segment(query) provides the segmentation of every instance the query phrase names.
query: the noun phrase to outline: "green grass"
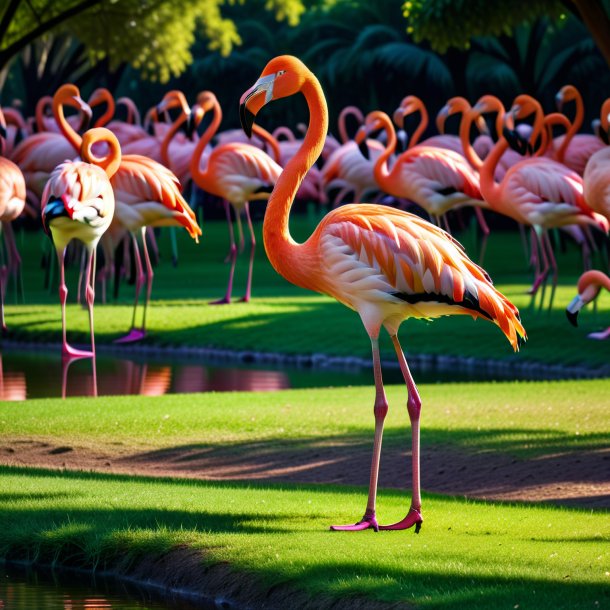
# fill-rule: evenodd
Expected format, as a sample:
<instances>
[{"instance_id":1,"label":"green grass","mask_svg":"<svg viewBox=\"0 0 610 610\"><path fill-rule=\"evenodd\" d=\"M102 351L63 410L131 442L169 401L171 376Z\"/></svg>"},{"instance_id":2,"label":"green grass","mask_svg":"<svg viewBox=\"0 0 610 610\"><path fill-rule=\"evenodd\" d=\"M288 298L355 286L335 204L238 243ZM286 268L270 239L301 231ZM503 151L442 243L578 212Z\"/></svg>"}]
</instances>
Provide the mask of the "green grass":
<instances>
[{"instance_id":1,"label":"green grass","mask_svg":"<svg viewBox=\"0 0 610 610\"><path fill-rule=\"evenodd\" d=\"M352 388L292 390L271 393L234 393L175 395L156 397L105 397L99 400L85 398L28 400L24 403L4 403L0 412L0 424L4 444L21 439L49 441L62 445L103 448L107 451L129 448L134 454L145 450L179 447L200 447L215 453L239 453L244 456L264 452L272 458L274 453L290 451L295 454L309 448L342 445L367 448L372 444L374 389ZM503 452L522 459L604 448L610 434L610 414L608 410L608 381L572 381L566 382L498 383L422 385L422 451L431 446L450 447L469 452ZM406 389L402 386L388 386L388 398L390 405L384 436L384 447L403 447L408 438L408 418L406 412Z\"/></svg>"},{"instance_id":2,"label":"green grass","mask_svg":"<svg viewBox=\"0 0 610 610\"><path fill-rule=\"evenodd\" d=\"M356 596L389 602L404 601L421 608L498 608L569 609L605 607L609 602L610 525L607 514L538 506L509 506L433 496L424 497L425 521L421 534L392 532L349 534L328 532L328 523L349 521L360 515L366 494L363 489L351 489L206 483L148 479L85 473L64 473L1 467L2 487L0 494L0 555L101 569L138 562L141 558L163 554L178 546L200 550L204 564L228 562L236 572L248 575L264 591L283 584L309 594L312 606L320 607L322 599ZM385 520L403 517L407 500L398 492L383 492L381 511Z\"/></svg>"},{"instance_id":3,"label":"green grass","mask_svg":"<svg viewBox=\"0 0 610 610\"><path fill-rule=\"evenodd\" d=\"M205 302L224 293L228 269L222 262L227 248L226 225L218 221L205 224L203 242L198 246L180 233L180 262L175 270L169 262L169 240L166 233L158 240L163 262L156 268L153 302L149 315L149 344L200 346L273 352L370 357L369 341L356 314L326 297L309 293L290 285L275 273L266 259L260 236L255 269L253 303L210 308ZM407 321L400 332L407 353L455 354L474 358L545 362L572 365L581 364L597 367L608 364L607 345L586 339L586 333L610 323L610 294L601 294L597 315L586 309L581 315L581 327L575 330L567 323L563 310L575 293L575 285L580 269L579 254L573 247L558 255L561 274L553 312L538 313L525 293L530 281L517 234L497 232L491 235L486 265L499 288L520 308L529 337L520 354L515 355L497 327L483 321L473 322L469 317L453 316L431 322ZM8 298L7 322L14 338L32 341L60 341L59 305L55 289L50 293L42 288L43 276L40 267L40 257L45 244L41 236L27 233L21 237L25 263L24 276L28 304L15 306ZM118 303L96 306L96 337L98 342L107 343L124 333L130 324L132 287L123 285ZM73 303L68 308L69 337L75 343L88 341L87 313ZM308 216L295 219L293 231L298 240L306 237L315 224L316 218ZM242 295L247 257L244 253L236 274L236 296ZM385 358L394 358L391 343L383 337L382 349ZM474 249L469 233L460 236L467 246ZM68 279L74 298L75 276L73 271Z\"/></svg>"}]
</instances>

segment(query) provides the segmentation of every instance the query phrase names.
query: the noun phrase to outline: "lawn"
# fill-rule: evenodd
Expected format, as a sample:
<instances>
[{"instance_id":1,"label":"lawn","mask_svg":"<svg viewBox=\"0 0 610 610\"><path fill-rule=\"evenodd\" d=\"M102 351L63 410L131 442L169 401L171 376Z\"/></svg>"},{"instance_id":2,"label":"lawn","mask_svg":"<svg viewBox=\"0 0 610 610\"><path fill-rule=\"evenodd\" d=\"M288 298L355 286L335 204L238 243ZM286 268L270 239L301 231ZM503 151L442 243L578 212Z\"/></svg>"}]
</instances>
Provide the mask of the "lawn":
<instances>
[{"instance_id":1,"label":"lawn","mask_svg":"<svg viewBox=\"0 0 610 610\"><path fill-rule=\"evenodd\" d=\"M287 283L270 268L261 244L257 252L252 303L213 307L206 305L207 301L224 293L228 268L223 262L227 244L226 226L219 222L208 222L200 246L179 233L179 264L175 269L170 263L170 244L167 231L158 239L162 260L156 270L152 304L149 314L149 336L143 344L163 346L191 346L295 354L370 357L369 341L356 314L326 297L309 293ZM525 293L529 283L518 233L494 232L491 237L485 264L500 289L520 308L530 340L516 356L498 328L484 321L473 322L469 317L453 316L430 322L411 320L404 324L401 334L406 353L447 355L518 362L542 362L598 368L608 366L607 345L586 338L586 333L610 324L610 294L600 295L597 314L591 306L581 313L581 328L575 329L567 323L563 310L575 294L575 284L580 271L579 254L573 247L558 253L561 276L553 310L541 312ZM40 236L30 233L21 235L27 305L7 305L7 322L14 340L59 342L61 336L58 299L55 291L44 290L40 258L45 243ZM96 309L96 336L98 343L109 343L126 332L131 320L131 286L123 284L118 301L103 305L99 300ZM87 313L75 303L68 306L69 338L76 343L88 341ZM304 216L293 222L296 238L304 238L315 224L315 218ZM236 273L236 297L242 293L247 257L245 252ZM386 359L394 359L393 350L387 337L382 337L382 351ZM69 276L70 298L74 298L75 274L73 269ZM465 233L465 244L473 248L471 234Z\"/></svg>"},{"instance_id":2,"label":"lawn","mask_svg":"<svg viewBox=\"0 0 610 610\"><path fill-rule=\"evenodd\" d=\"M610 528L608 514L540 506L492 504L425 495L426 520L419 536L410 532L344 534L327 531L328 524L353 519L362 505L364 489L204 483L78 473L1 468L3 488L0 494L0 555L101 570L120 567L125 571L142 559L163 555L176 548L200 550L202 564L212 565L227 562L234 572L232 590L250 590L248 603L254 603L249 580L263 593L283 585L307 596L310 607L329 607L337 598L364 597L372 601L407 602L419 608L515 608L550 609L601 608L609 604ZM398 492L386 492L383 499L386 518L401 518L405 510L405 498Z\"/></svg>"}]
</instances>

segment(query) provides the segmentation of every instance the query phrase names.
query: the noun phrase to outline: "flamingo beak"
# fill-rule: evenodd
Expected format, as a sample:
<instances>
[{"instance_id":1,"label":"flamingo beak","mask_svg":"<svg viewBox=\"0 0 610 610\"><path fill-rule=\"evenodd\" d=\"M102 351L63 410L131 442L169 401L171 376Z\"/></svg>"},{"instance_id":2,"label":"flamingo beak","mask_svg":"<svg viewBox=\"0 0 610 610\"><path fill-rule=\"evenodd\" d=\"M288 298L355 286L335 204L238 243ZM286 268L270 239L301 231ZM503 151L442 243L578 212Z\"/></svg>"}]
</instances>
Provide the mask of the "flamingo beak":
<instances>
[{"instance_id":1,"label":"flamingo beak","mask_svg":"<svg viewBox=\"0 0 610 610\"><path fill-rule=\"evenodd\" d=\"M357 144L360 152L367 161L370 157L369 150L366 140L368 134L368 130L365 126L361 126L358 130L355 137L355 141Z\"/></svg>"},{"instance_id":2,"label":"flamingo beak","mask_svg":"<svg viewBox=\"0 0 610 610\"><path fill-rule=\"evenodd\" d=\"M402 107L398 107L394 112L392 117L395 124L395 125L401 129L404 127L404 113Z\"/></svg>"},{"instance_id":3,"label":"flamingo beak","mask_svg":"<svg viewBox=\"0 0 610 610\"><path fill-rule=\"evenodd\" d=\"M561 111L564 102L563 98L563 94L560 92L558 92L555 97L555 103L558 111Z\"/></svg>"},{"instance_id":4,"label":"flamingo beak","mask_svg":"<svg viewBox=\"0 0 610 610\"><path fill-rule=\"evenodd\" d=\"M273 90L276 74L271 74L259 78L254 85L243 94L240 100L240 121L242 128L249 138L252 134L252 128L258 111L273 99ZM264 96L260 95L264 93Z\"/></svg>"},{"instance_id":5,"label":"flamingo beak","mask_svg":"<svg viewBox=\"0 0 610 610\"><path fill-rule=\"evenodd\" d=\"M568 320L574 327L578 326L577 320L579 311L585 304L582 298L578 294L569 304L566 309L566 315Z\"/></svg>"}]
</instances>

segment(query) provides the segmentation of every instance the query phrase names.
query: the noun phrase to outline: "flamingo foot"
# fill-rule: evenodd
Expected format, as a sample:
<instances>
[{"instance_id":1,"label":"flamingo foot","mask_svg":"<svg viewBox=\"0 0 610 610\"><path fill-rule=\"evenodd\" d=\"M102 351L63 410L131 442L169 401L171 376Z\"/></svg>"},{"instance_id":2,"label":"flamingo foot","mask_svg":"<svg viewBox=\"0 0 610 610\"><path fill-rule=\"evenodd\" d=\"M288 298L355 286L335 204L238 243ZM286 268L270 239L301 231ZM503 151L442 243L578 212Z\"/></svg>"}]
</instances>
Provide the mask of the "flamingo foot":
<instances>
[{"instance_id":1,"label":"flamingo foot","mask_svg":"<svg viewBox=\"0 0 610 610\"><path fill-rule=\"evenodd\" d=\"M119 344L123 344L132 343L139 341L146 337L146 332L144 329L136 328L132 328L127 335L114 340L113 343Z\"/></svg>"},{"instance_id":2,"label":"flamingo foot","mask_svg":"<svg viewBox=\"0 0 610 610\"><path fill-rule=\"evenodd\" d=\"M371 528L376 532L378 532L380 528L377 521L375 514L365 514L362 519L362 520L354 524L348 525L331 525L329 530L336 531L362 531Z\"/></svg>"},{"instance_id":3,"label":"flamingo foot","mask_svg":"<svg viewBox=\"0 0 610 610\"><path fill-rule=\"evenodd\" d=\"M239 299L239 302L247 303L250 302L250 297L249 295L245 295L245 296Z\"/></svg>"},{"instance_id":4,"label":"flamingo foot","mask_svg":"<svg viewBox=\"0 0 610 610\"><path fill-rule=\"evenodd\" d=\"M226 296L222 298L217 300L211 301L207 304L212 305L217 305L230 304L230 302L231 302L229 297Z\"/></svg>"},{"instance_id":5,"label":"flamingo foot","mask_svg":"<svg viewBox=\"0 0 610 610\"><path fill-rule=\"evenodd\" d=\"M587 335L588 339L601 340L605 340L609 338L610 338L610 327L603 331L595 332L594 332Z\"/></svg>"},{"instance_id":6,"label":"flamingo foot","mask_svg":"<svg viewBox=\"0 0 610 610\"><path fill-rule=\"evenodd\" d=\"M542 275L538 276L530 288L526 293L526 294L531 295L536 295L537 292L543 282L546 278L546 274L540 274Z\"/></svg>"},{"instance_id":7,"label":"flamingo foot","mask_svg":"<svg viewBox=\"0 0 610 610\"><path fill-rule=\"evenodd\" d=\"M93 351L85 350L80 350L75 348L71 346L67 343L64 343L62 347L62 358L70 361L83 358L91 358L95 357L95 353Z\"/></svg>"},{"instance_id":8,"label":"flamingo foot","mask_svg":"<svg viewBox=\"0 0 610 610\"><path fill-rule=\"evenodd\" d=\"M423 519L419 510L411 508L409 512L405 518L398 522L390 525L380 525L379 530L402 530L407 529L415 525L415 533L419 533Z\"/></svg>"}]
</instances>

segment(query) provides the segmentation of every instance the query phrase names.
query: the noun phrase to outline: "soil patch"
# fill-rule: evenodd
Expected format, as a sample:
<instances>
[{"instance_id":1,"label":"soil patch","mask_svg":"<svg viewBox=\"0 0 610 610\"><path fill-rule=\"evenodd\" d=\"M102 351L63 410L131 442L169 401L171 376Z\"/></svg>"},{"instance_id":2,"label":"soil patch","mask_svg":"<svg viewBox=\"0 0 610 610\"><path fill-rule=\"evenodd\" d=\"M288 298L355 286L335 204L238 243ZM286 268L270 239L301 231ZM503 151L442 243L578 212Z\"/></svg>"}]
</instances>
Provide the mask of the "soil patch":
<instances>
[{"instance_id":1,"label":"soil patch","mask_svg":"<svg viewBox=\"0 0 610 610\"><path fill-rule=\"evenodd\" d=\"M208 480L245 480L320 484L369 485L370 448L361 445L337 444L293 449L289 445L268 447L260 443L243 446L239 450L198 445L152 450L113 445L101 445L95 448L74 446L69 447L43 442L17 439L0 443L0 463L8 465L31 466L165 477L181 477ZM422 487L425 491L490 500L544 502L587 508L610 508L610 449L549 454L530 459L517 459L509 455L492 452L472 453L433 446L423 448L421 469ZM408 494L411 487L410 452L387 448L382 454L379 483L380 487L405 489Z\"/></svg>"}]
</instances>

